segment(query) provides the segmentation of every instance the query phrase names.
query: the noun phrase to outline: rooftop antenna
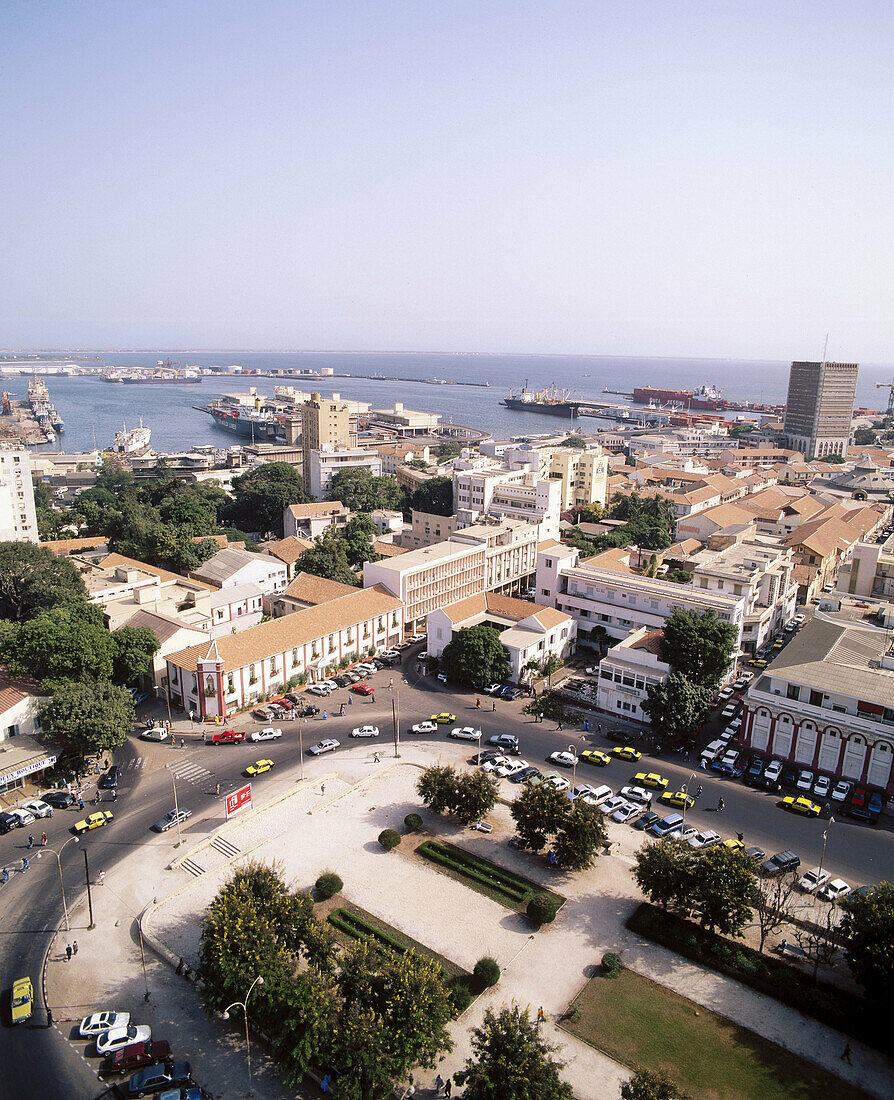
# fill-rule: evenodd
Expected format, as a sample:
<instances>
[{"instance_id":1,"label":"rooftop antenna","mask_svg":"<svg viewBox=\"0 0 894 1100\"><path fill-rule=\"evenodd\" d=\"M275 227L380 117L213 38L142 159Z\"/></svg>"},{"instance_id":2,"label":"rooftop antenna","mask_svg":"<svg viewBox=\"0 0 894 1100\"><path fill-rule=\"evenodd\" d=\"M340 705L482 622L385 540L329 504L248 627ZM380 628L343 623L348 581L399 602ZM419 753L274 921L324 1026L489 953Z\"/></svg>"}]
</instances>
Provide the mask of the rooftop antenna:
<instances>
[{"instance_id":1,"label":"rooftop antenna","mask_svg":"<svg viewBox=\"0 0 894 1100\"><path fill-rule=\"evenodd\" d=\"M822 364L823 368L826 364L827 358L827 351L828 345L829 335L828 332L825 336Z\"/></svg>"}]
</instances>

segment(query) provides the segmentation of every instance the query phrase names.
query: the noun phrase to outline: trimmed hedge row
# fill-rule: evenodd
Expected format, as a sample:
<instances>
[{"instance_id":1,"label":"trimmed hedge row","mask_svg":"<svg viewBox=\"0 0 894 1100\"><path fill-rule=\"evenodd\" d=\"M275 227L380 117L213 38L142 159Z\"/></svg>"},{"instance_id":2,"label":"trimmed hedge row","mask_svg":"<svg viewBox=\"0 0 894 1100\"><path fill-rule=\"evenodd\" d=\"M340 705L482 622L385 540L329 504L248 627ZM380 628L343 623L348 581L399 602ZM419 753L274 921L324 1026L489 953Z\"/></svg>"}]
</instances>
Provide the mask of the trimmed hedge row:
<instances>
[{"instance_id":1,"label":"trimmed hedge row","mask_svg":"<svg viewBox=\"0 0 894 1100\"><path fill-rule=\"evenodd\" d=\"M625 923L628 929L700 964L711 968L826 1024L884 1052L890 1049L890 1038L884 1014L875 1014L864 999L827 982L813 982L810 977L778 958L762 954L746 945L732 942L689 921L674 913L664 911L647 903L642 903Z\"/></svg>"},{"instance_id":2,"label":"trimmed hedge row","mask_svg":"<svg viewBox=\"0 0 894 1100\"><path fill-rule=\"evenodd\" d=\"M460 859L451 851L434 842L428 841L418 847L417 851L426 858L473 880L506 897L512 904L508 907L515 908L522 903L531 890L530 886L497 873L491 865L481 864L477 861Z\"/></svg>"},{"instance_id":3,"label":"trimmed hedge row","mask_svg":"<svg viewBox=\"0 0 894 1100\"><path fill-rule=\"evenodd\" d=\"M337 909L330 914L328 920L338 930L355 939L363 939L372 938L385 947L403 954L413 949L359 916L344 909Z\"/></svg>"}]
</instances>

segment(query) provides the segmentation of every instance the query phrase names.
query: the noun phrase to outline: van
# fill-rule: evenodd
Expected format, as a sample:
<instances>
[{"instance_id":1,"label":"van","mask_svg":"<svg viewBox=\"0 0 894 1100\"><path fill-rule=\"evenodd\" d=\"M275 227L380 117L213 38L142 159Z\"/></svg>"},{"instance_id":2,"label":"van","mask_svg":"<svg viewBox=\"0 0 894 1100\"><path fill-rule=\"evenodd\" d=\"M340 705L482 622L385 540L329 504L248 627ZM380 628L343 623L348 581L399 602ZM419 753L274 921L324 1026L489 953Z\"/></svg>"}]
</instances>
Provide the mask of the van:
<instances>
[{"instance_id":1,"label":"van","mask_svg":"<svg viewBox=\"0 0 894 1100\"><path fill-rule=\"evenodd\" d=\"M709 763L716 759L722 753L726 751L727 745L725 740L718 739L711 742L701 753L701 758L705 763Z\"/></svg>"},{"instance_id":2,"label":"van","mask_svg":"<svg viewBox=\"0 0 894 1100\"><path fill-rule=\"evenodd\" d=\"M683 815L678 813L674 813L664 817L652 825L648 831L650 835L661 838L671 836L682 831L684 820Z\"/></svg>"}]
</instances>

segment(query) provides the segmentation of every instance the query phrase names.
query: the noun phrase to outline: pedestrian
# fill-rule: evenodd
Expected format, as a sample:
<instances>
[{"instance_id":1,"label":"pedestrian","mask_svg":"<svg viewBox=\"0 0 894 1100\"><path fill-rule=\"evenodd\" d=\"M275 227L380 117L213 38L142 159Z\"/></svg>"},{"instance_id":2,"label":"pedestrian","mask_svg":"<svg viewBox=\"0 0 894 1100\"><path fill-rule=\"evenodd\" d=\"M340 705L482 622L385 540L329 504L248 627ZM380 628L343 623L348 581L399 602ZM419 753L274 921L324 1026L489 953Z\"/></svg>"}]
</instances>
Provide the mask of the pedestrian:
<instances>
[{"instance_id":1,"label":"pedestrian","mask_svg":"<svg viewBox=\"0 0 894 1100\"><path fill-rule=\"evenodd\" d=\"M707 771L707 765L706 761L704 757L702 757L700 761L700 766L703 770Z\"/></svg>"},{"instance_id":2,"label":"pedestrian","mask_svg":"<svg viewBox=\"0 0 894 1100\"><path fill-rule=\"evenodd\" d=\"M435 1092L436 1096L440 1096L444 1086L444 1082L442 1076L438 1073L435 1080Z\"/></svg>"},{"instance_id":3,"label":"pedestrian","mask_svg":"<svg viewBox=\"0 0 894 1100\"><path fill-rule=\"evenodd\" d=\"M723 812L725 805L724 799L722 797L718 799L717 812Z\"/></svg>"},{"instance_id":4,"label":"pedestrian","mask_svg":"<svg viewBox=\"0 0 894 1100\"><path fill-rule=\"evenodd\" d=\"M846 1061L850 1065L852 1065L851 1054L851 1049L849 1043L846 1043L845 1047L840 1057L841 1061Z\"/></svg>"},{"instance_id":5,"label":"pedestrian","mask_svg":"<svg viewBox=\"0 0 894 1100\"><path fill-rule=\"evenodd\" d=\"M73 952L71 945L70 944L66 946L66 953L67 961L71 961L72 956Z\"/></svg>"},{"instance_id":6,"label":"pedestrian","mask_svg":"<svg viewBox=\"0 0 894 1100\"><path fill-rule=\"evenodd\" d=\"M28 846L27 844L28 849L29 849L33 848L34 844L34 839L33 835L29 834L28 839Z\"/></svg>"},{"instance_id":7,"label":"pedestrian","mask_svg":"<svg viewBox=\"0 0 894 1100\"><path fill-rule=\"evenodd\" d=\"M744 833L742 832L737 832L737 838L740 843L744 841Z\"/></svg>"},{"instance_id":8,"label":"pedestrian","mask_svg":"<svg viewBox=\"0 0 894 1100\"><path fill-rule=\"evenodd\" d=\"M191 980L192 970L189 964L187 964L184 971L183 976L187 981Z\"/></svg>"},{"instance_id":9,"label":"pedestrian","mask_svg":"<svg viewBox=\"0 0 894 1100\"><path fill-rule=\"evenodd\" d=\"M696 793L696 798L700 797L702 795L703 791L703 785L700 783L697 788Z\"/></svg>"},{"instance_id":10,"label":"pedestrian","mask_svg":"<svg viewBox=\"0 0 894 1100\"><path fill-rule=\"evenodd\" d=\"M376 700L375 692L373 692L371 698L372 703L375 704Z\"/></svg>"},{"instance_id":11,"label":"pedestrian","mask_svg":"<svg viewBox=\"0 0 894 1100\"><path fill-rule=\"evenodd\" d=\"M9 874L8 870L5 866L2 871L2 883L5 884L7 883L9 878Z\"/></svg>"},{"instance_id":12,"label":"pedestrian","mask_svg":"<svg viewBox=\"0 0 894 1100\"><path fill-rule=\"evenodd\" d=\"M546 1018L543 1007L541 1005L538 1009L537 1017L537 1021L538 1025L543 1022L545 1022Z\"/></svg>"},{"instance_id":13,"label":"pedestrian","mask_svg":"<svg viewBox=\"0 0 894 1100\"><path fill-rule=\"evenodd\" d=\"M176 976L181 976L184 966L184 959L180 956L178 965L175 971Z\"/></svg>"},{"instance_id":14,"label":"pedestrian","mask_svg":"<svg viewBox=\"0 0 894 1100\"><path fill-rule=\"evenodd\" d=\"M326 710L324 710L322 716L325 721L328 718L328 714Z\"/></svg>"},{"instance_id":15,"label":"pedestrian","mask_svg":"<svg viewBox=\"0 0 894 1100\"><path fill-rule=\"evenodd\" d=\"M41 846L46 846L48 838L47 839L47 835L44 831L41 835Z\"/></svg>"},{"instance_id":16,"label":"pedestrian","mask_svg":"<svg viewBox=\"0 0 894 1100\"><path fill-rule=\"evenodd\" d=\"M480 698L476 698L476 709L480 709L481 705Z\"/></svg>"},{"instance_id":17,"label":"pedestrian","mask_svg":"<svg viewBox=\"0 0 894 1100\"><path fill-rule=\"evenodd\" d=\"M375 751L374 756L374 763L378 764L380 761L380 753Z\"/></svg>"},{"instance_id":18,"label":"pedestrian","mask_svg":"<svg viewBox=\"0 0 894 1100\"><path fill-rule=\"evenodd\" d=\"M180 741L180 745L181 749L185 749L185 738L181 737Z\"/></svg>"},{"instance_id":19,"label":"pedestrian","mask_svg":"<svg viewBox=\"0 0 894 1100\"><path fill-rule=\"evenodd\" d=\"M75 956L78 954L78 945L77 940L73 941L72 949Z\"/></svg>"},{"instance_id":20,"label":"pedestrian","mask_svg":"<svg viewBox=\"0 0 894 1100\"><path fill-rule=\"evenodd\" d=\"M563 724L561 720L557 723L556 731L562 731L563 729Z\"/></svg>"},{"instance_id":21,"label":"pedestrian","mask_svg":"<svg viewBox=\"0 0 894 1100\"><path fill-rule=\"evenodd\" d=\"M28 870L29 866L29 861L26 857L22 857L22 871L24 872Z\"/></svg>"},{"instance_id":22,"label":"pedestrian","mask_svg":"<svg viewBox=\"0 0 894 1100\"><path fill-rule=\"evenodd\" d=\"M100 870L98 877L98 884L103 886L104 882L104 871Z\"/></svg>"},{"instance_id":23,"label":"pedestrian","mask_svg":"<svg viewBox=\"0 0 894 1100\"><path fill-rule=\"evenodd\" d=\"M219 797L220 791L220 782L216 783L215 791L215 795Z\"/></svg>"},{"instance_id":24,"label":"pedestrian","mask_svg":"<svg viewBox=\"0 0 894 1100\"><path fill-rule=\"evenodd\" d=\"M496 708L496 706L495 701L492 701L492 711L495 712Z\"/></svg>"},{"instance_id":25,"label":"pedestrian","mask_svg":"<svg viewBox=\"0 0 894 1100\"><path fill-rule=\"evenodd\" d=\"M78 806L79 810L83 810L84 806L83 798L79 795L78 798Z\"/></svg>"},{"instance_id":26,"label":"pedestrian","mask_svg":"<svg viewBox=\"0 0 894 1100\"><path fill-rule=\"evenodd\" d=\"M325 783L321 783L321 795L325 795Z\"/></svg>"},{"instance_id":27,"label":"pedestrian","mask_svg":"<svg viewBox=\"0 0 894 1100\"><path fill-rule=\"evenodd\" d=\"M52 1010L48 1005L47 1010L47 1027L53 1027L53 1021Z\"/></svg>"},{"instance_id":28,"label":"pedestrian","mask_svg":"<svg viewBox=\"0 0 894 1100\"><path fill-rule=\"evenodd\" d=\"M589 722L588 720L584 722L584 726L585 732L589 732L590 727Z\"/></svg>"},{"instance_id":29,"label":"pedestrian","mask_svg":"<svg viewBox=\"0 0 894 1100\"><path fill-rule=\"evenodd\" d=\"M444 1097L450 1097L452 1093L452 1077L448 1077L444 1085Z\"/></svg>"},{"instance_id":30,"label":"pedestrian","mask_svg":"<svg viewBox=\"0 0 894 1100\"><path fill-rule=\"evenodd\" d=\"M393 677L389 679L389 690L393 690Z\"/></svg>"},{"instance_id":31,"label":"pedestrian","mask_svg":"<svg viewBox=\"0 0 894 1100\"><path fill-rule=\"evenodd\" d=\"M328 1093L330 1089L331 1079L331 1075L327 1072L323 1077L320 1083L320 1088L323 1093Z\"/></svg>"}]
</instances>

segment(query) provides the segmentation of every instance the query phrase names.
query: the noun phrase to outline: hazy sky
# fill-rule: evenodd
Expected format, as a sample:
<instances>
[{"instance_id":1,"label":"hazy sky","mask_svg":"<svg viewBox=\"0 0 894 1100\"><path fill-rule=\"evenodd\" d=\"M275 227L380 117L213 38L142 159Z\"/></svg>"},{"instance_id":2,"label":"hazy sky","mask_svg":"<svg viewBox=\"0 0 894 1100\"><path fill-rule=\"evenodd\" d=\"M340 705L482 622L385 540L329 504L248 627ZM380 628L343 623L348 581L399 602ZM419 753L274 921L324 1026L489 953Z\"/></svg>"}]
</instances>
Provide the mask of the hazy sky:
<instances>
[{"instance_id":1,"label":"hazy sky","mask_svg":"<svg viewBox=\"0 0 894 1100\"><path fill-rule=\"evenodd\" d=\"M830 331L830 358L894 363L892 251L892 60L894 9L889 0L613 2L254 0L3 0L0 15L0 345L14 346L415 349L815 358Z\"/></svg>"}]
</instances>

